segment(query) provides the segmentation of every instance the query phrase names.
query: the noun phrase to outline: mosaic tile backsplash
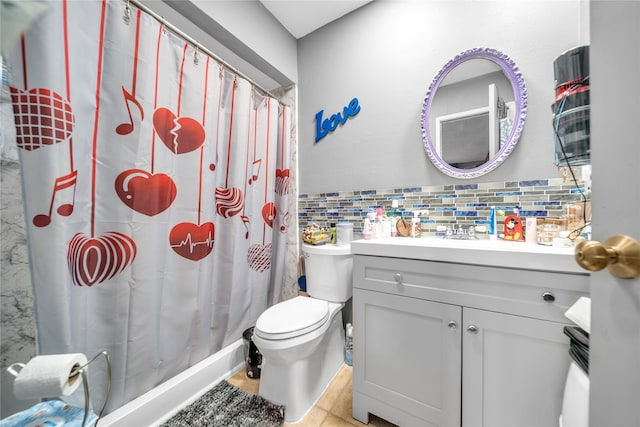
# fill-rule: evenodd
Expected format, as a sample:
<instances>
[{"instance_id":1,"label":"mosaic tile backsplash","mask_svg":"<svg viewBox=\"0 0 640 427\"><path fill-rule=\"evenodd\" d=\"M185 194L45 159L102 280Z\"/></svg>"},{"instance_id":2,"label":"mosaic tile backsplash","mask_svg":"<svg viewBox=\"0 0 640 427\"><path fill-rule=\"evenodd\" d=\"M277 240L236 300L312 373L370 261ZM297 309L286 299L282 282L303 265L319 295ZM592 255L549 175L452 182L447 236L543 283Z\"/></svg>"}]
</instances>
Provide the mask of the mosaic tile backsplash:
<instances>
[{"instance_id":1,"label":"mosaic tile backsplash","mask_svg":"<svg viewBox=\"0 0 640 427\"><path fill-rule=\"evenodd\" d=\"M492 206L508 215L512 214L515 206L520 206L520 217L561 218L564 205L580 202L586 197L584 183L579 180L577 186L572 181L561 178L550 179L416 187L407 188L314 194L299 194L298 206L299 224L301 229L312 223L316 223L323 228L340 221L348 221L354 224L355 237L359 238L362 231L363 221L370 208L382 207L385 212L400 211L405 219L412 217L414 211L429 210L429 215L421 217L423 236L440 235L435 228L440 225L462 227L466 228L471 225L487 225L489 221L489 213ZM502 230L502 217L497 217L498 230ZM398 208L391 208L394 200L398 200Z\"/></svg>"}]
</instances>

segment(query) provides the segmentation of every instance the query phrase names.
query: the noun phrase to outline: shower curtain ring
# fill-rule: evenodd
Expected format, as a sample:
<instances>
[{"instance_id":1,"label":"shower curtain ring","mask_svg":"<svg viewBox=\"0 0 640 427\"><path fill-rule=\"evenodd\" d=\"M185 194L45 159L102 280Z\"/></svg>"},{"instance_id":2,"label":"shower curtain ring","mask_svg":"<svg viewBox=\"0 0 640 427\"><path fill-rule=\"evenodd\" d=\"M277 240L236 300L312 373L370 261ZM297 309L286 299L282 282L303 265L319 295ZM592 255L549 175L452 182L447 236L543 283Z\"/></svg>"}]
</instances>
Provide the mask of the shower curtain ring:
<instances>
[{"instance_id":1,"label":"shower curtain ring","mask_svg":"<svg viewBox=\"0 0 640 427\"><path fill-rule=\"evenodd\" d=\"M130 23L131 19L131 13L130 4L129 0L127 0L125 5L124 10L123 18L124 22L128 25Z\"/></svg>"},{"instance_id":2,"label":"shower curtain ring","mask_svg":"<svg viewBox=\"0 0 640 427\"><path fill-rule=\"evenodd\" d=\"M195 50L193 59L194 65L198 65L199 61L199 54L198 56L199 48L197 44L195 46Z\"/></svg>"}]
</instances>

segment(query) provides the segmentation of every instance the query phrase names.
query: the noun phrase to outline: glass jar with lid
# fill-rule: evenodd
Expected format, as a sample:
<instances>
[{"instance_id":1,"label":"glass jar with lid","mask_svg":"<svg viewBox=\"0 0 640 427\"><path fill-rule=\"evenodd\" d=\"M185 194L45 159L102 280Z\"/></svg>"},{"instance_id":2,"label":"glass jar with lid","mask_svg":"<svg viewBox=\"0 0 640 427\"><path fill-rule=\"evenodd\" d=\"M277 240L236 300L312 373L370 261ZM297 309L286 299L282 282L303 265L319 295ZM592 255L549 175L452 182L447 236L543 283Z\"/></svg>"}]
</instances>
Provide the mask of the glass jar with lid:
<instances>
[{"instance_id":1,"label":"glass jar with lid","mask_svg":"<svg viewBox=\"0 0 640 427\"><path fill-rule=\"evenodd\" d=\"M563 230L570 232L582 228L584 225L584 219L582 210L582 206L576 203L577 204L565 205L563 208Z\"/></svg>"},{"instance_id":2,"label":"glass jar with lid","mask_svg":"<svg viewBox=\"0 0 640 427\"><path fill-rule=\"evenodd\" d=\"M537 226L536 239L537 243L543 245L552 246L554 237L559 237L563 222L562 219L556 218L544 218L543 220L538 222Z\"/></svg>"}]
</instances>

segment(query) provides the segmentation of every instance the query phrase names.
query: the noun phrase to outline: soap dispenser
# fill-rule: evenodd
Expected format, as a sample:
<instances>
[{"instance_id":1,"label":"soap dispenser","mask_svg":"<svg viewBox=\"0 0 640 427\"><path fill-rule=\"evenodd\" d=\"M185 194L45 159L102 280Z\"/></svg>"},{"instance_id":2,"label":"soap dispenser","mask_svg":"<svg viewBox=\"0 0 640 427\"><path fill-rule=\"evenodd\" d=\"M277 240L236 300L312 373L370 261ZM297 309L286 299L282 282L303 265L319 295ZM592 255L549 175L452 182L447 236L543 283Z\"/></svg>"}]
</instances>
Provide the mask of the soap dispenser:
<instances>
[{"instance_id":1,"label":"soap dispenser","mask_svg":"<svg viewBox=\"0 0 640 427\"><path fill-rule=\"evenodd\" d=\"M364 220L363 232L363 236L365 240L369 240L373 237L374 233L375 219L375 213L371 207L369 209L367 216Z\"/></svg>"}]
</instances>

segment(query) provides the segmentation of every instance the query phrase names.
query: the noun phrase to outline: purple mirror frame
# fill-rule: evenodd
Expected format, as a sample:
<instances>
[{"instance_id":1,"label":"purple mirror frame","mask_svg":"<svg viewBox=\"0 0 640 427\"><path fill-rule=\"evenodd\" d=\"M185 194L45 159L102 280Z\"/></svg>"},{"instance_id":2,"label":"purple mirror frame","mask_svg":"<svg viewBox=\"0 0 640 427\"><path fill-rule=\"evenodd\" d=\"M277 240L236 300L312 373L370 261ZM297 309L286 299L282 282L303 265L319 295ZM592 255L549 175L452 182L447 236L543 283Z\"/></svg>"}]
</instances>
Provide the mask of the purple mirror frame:
<instances>
[{"instance_id":1,"label":"purple mirror frame","mask_svg":"<svg viewBox=\"0 0 640 427\"><path fill-rule=\"evenodd\" d=\"M444 173L452 177L464 179L474 178L485 174L496 168L508 157L515 147L521 135L523 129L527 111L527 93L525 83L521 73L513 61L505 54L494 49L486 48L473 48L459 54L447 63L434 78L426 94L422 108L421 119L422 138L426 152L433 164ZM461 63L471 59L486 59L494 62L499 65L511 83L514 93L514 98L516 105L515 120L510 132L504 144L495 156L481 166L469 169L462 169L453 167L447 163L437 154L430 134L429 123L429 111L434 97L441 82L451 70Z\"/></svg>"}]
</instances>

